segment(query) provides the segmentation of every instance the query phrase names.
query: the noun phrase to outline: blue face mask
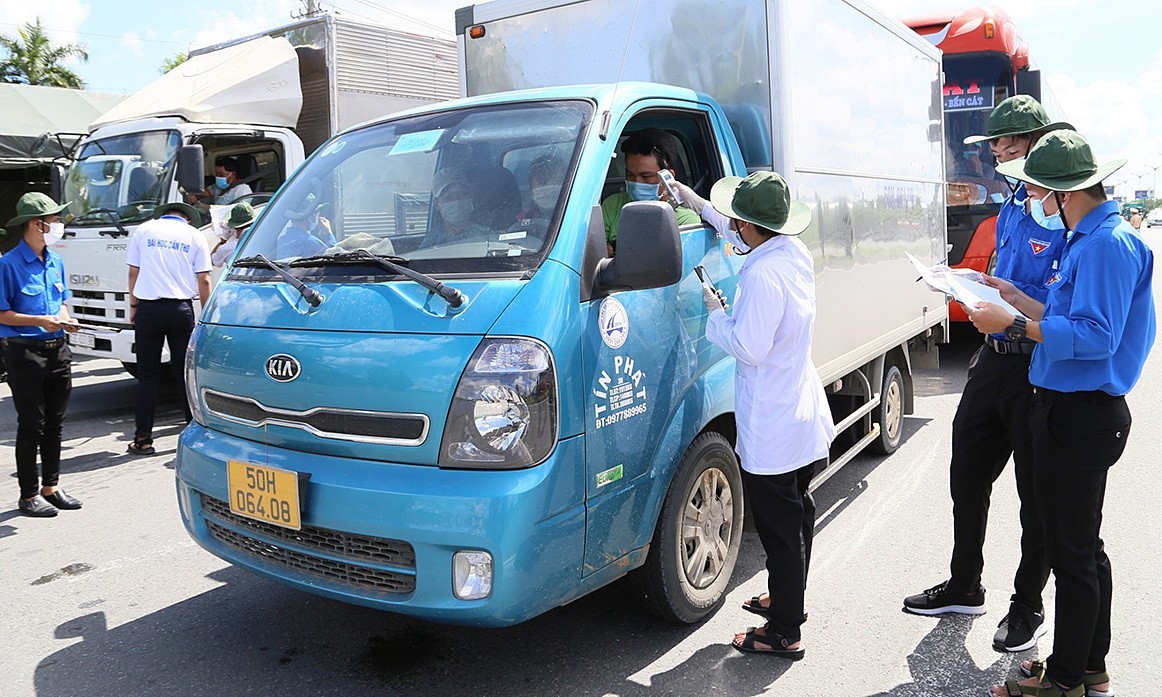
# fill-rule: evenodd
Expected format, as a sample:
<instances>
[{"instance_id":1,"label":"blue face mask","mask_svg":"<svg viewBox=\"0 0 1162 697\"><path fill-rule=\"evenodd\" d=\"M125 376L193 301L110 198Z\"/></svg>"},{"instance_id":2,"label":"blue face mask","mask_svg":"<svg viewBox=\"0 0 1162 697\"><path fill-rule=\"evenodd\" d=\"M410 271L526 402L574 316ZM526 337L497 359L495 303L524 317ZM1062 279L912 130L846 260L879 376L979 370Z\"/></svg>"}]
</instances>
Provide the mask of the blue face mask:
<instances>
[{"instance_id":1,"label":"blue face mask","mask_svg":"<svg viewBox=\"0 0 1162 697\"><path fill-rule=\"evenodd\" d=\"M229 186L227 177L215 177L215 185L220 189L225 189Z\"/></svg>"},{"instance_id":2,"label":"blue face mask","mask_svg":"<svg viewBox=\"0 0 1162 697\"><path fill-rule=\"evenodd\" d=\"M659 200L658 191L659 184L652 184L626 181L626 190L632 201L652 201Z\"/></svg>"},{"instance_id":3,"label":"blue face mask","mask_svg":"<svg viewBox=\"0 0 1162 697\"><path fill-rule=\"evenodd\" d=\"M1040 226L1048 230L1065 230L1066 226L1060 215L1060 211L1050 216L1045 214L1043 206L1043 202L1048 198L1054 194L1051 192L1041 199L1029 198L1029 211L1036 223Z\"/></svg>"},{"instance_id":4,"label":"blue face mask","mask_svg":"<svg viewBox=\"0 0 1162 697\"><path fill-rule=\"evenodd\" d=\"M1005 178L1009 185L1014 189L1016 189L1022 181L1013 177L1005 176Z\"/></svg>"}]
</instances>

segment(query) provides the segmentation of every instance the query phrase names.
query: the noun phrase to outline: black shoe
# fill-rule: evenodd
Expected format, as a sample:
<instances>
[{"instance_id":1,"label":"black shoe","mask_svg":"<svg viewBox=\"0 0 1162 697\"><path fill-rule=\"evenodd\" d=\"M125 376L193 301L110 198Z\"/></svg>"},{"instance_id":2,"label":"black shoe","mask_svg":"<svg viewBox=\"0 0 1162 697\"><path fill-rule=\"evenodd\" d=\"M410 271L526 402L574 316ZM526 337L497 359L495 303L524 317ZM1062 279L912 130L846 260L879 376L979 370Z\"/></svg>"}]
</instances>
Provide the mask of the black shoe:
<instances>
[{"instance_id":1,"label":"black shoe","mask_svg":"<svg viewBox=\"0 0 1162 697\"><path fill-rule=\"evenodd\" d=\"M931 616L953 613L972 615L981 615L987 611L984 607L985 597L985 589L981 586L976 593L969 594L952 591L948 589L948 582L944 582L917 595L907 597L904 601L904 609L909 612L922 615Z\"/></svg>"},{"instance_id":2,"label":"black shoe","mask_svg":"<svg viewBox=\"0 0 1162 697\"><path fill-rule=\"evenodd\" d=\"M59 489L51 494L42 496L46 501L58 509L63 510L73 510L80 509L82 505L81 501L69 495Z\"/></svg>"},{"instance_id":3,"label":"black shoe","mask_svg":"<svg viewBox=\"0 0 1162 697\"><path fill-rule=\"evenodd\" d=\"M20 499L18 506L20 511L25 515L32 517L52 517L57 515L59 511L42 496L36 495L29 499Z\"/></svg>"},{"instance_id":4,"label":"black shoe","mask_svg":"<svg viewBox=\"0 0 1162 697\"><path fill-rule=\"evenodd\" d=\"M1010 610L998 626L998 630L994 637L993 648L1001 652L1017 652L1033 648L1037 643L1038 638L1046 633L1047 629L1044 625L1044 617L1043 613L1035 611L1018 601L1013 601L1010 606Z\"/></svg>"}]
</instances>

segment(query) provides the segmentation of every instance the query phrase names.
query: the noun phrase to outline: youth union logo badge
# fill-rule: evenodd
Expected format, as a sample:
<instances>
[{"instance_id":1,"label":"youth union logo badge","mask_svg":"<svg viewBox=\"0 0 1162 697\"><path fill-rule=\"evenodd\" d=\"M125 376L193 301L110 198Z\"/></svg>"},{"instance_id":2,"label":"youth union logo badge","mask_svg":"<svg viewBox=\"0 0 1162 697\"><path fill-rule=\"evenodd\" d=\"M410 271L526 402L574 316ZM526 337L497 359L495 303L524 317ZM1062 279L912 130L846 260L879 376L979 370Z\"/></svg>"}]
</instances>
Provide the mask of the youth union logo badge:
<instances>
[{"instance_id":1,"label":"youth union logo badge","mask_svg":"<svg viewBox=\"0 0 1162 697\"><path fill-rule=\"evenodd\" d=\"M599 312L599 329L603 342L612 349L618 349L624 344L628 336L629 326L628 315L623 305L615 298L611 296L603 299Z\"/></svg>"},{"instance_id":2,"label":"youth union logo badge","mask_svg":"<svg viewBox=\"0 0 1162 697\"><path fill-rule=\"evenodd\" d=\"M1039 255L1047 249L1051 243L1035 239L1029 239L1028 241L1032 249L1034 256Z\"/></svg>"}]
</instances>

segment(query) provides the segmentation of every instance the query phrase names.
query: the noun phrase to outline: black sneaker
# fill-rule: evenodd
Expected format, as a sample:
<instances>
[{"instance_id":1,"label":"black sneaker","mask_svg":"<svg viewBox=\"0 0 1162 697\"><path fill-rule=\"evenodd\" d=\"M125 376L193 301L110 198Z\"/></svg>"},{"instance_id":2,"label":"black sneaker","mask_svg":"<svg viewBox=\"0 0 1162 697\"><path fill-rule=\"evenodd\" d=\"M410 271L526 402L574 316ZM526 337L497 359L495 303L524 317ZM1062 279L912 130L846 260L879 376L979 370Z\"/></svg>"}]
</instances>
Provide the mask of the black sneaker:
<instances>
[{"instance_id":1,"label":"black sneaker","mask_svg":"<svg viewBox=\"0 0 1162 697\"><path fill-rule=\"evenodd\" d=\"M20 512L31 517L52 517L58 514L58 509L52 505L42 496L39 494L29 499L20 498L18 505Z\"/></svg>"},{"instance_id":2,"label":"black sneaker","mask_svg":"<svg viewBox=\"0 0 1162 697\"><path fill-rule=\"evenodd\" d=\"M1009 612L1000 623L994 637L993 648L1000 652L1017 652L1036 647L1037 639L1046 633L1047 629L1044 625L1044 617L1043 613L1035 611L1020 602L1013 601L1010 606Z\"/></svg>"},{"instance_id":3,"label":"black sneaker","mask_svg":"<svg viewBox=\"0 0 1162 697\"><path fill-rule=\"evenodd\" d=\"M949 591L947 581L916 595L910 596L904 599L904 609L911 613L929 616L956 613L970 615L980 615L985 613L985 590L982 586L976 593L969 594Z\"/></svg>"}]
</instances>

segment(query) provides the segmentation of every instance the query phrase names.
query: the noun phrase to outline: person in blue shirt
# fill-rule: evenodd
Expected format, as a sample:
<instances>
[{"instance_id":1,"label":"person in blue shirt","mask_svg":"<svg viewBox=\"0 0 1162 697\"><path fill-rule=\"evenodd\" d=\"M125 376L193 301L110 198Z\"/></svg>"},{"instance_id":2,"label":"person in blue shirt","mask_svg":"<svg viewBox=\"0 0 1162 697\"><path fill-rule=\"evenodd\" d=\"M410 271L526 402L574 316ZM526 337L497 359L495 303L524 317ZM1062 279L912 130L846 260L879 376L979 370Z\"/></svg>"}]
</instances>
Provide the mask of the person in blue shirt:
<instances>
[{"instance_id":1,"label":"person in blue shirt","mask_svg":"<svg viewBox=\"0 0 1162 697\"><path fill-rule=\"evenodd\" d=\"M1021 670L1031 678L991 688L996 697L1027 694L1070 697L1111 692L1105 663L1111 640L1112 571L1100 532L1108 470L1123 454L1131 427L1131 415L1124 397L1140 376L1157 331L1152 290L1153 254L1134 228L1119 217L1117 204L1106 199L1103 181L1125 164L1125 159L1099 166L1086 139L1071 130L1056 130L1043 137L1024 160L1002 164L997 171L1025 182L1034 215L1041 219L1060 218L1069 233L1061 265L1047 283L1050 290L1043 303L1005 279L989 278L1003 298L1026 316L1020 317L997 305L982 303L971 311L972 322L981 332L1003 331L1013 339L1027 337L1037 342L1028 376L1033 388L1033 408L1030 418L1035 483L1048 560L1057 582L1053 651L1045 662L1025 661Z\"/></svg>"},{"instance_id":2,"label":"person in blue shirt","mask_svg":"<svg viewBox=\"0 0 1162 697\"><path fill-rule=\"evenodd\" d=\"M71 354L64 334L78 329L63 303L70 297L61 257L49 248L61 239L63 229L60 214L64 207L40 192L30 192L21 197L16 206L17 215L7 222L5 228L22 230L22 239L15 248L0 258L0 336L5 338L4 360L17 417L15 456L20 490L19 511L31 517L49 517L57 515L58 511L79 509L82 503L59 488L62 425L71 388ZM40 458L39 482L37 463L38 450Z\"/></svg>"},{"instance_id":3,"label":"person in blue shirt","mask_svg":"<svg viewBox=\"0 0 1162 697\"><path fill-rule=\"evenodd\" d=\"M1027 376L1034 342L1007 339L1002 332L984 336L984 343L970 361L967 381L953 421L950 490L953 503L953 545L949 580L904 600L905 610L920 615L939 615L948 613L981 614L985 612L985 592L980 583L984 565L983 548L992 487L1012 456L1020 504L1021 559L1017 569L1008 612L1001 621L993 641L995 650L1015 652L1031 648L1045 632L1042 594L1049 574L1040 522L1037 517L1029 423L1032 395ZM1008 182L1012 195L1002 203L996 223L996 275L1009 279L1027 295L1043 302L1049 292L1046 283L1056 270L1065 242L1061 220L1038 220L1030 213L1025 186L1015 179ZM1002 101L990 115L987 135L965 138L966 144L987 141L997 163L1004 163L1025 157L1041 135L1063 124L1051 124L1043 106L1030 96L1020 95Z\"/></svg>"}]
</instances>

